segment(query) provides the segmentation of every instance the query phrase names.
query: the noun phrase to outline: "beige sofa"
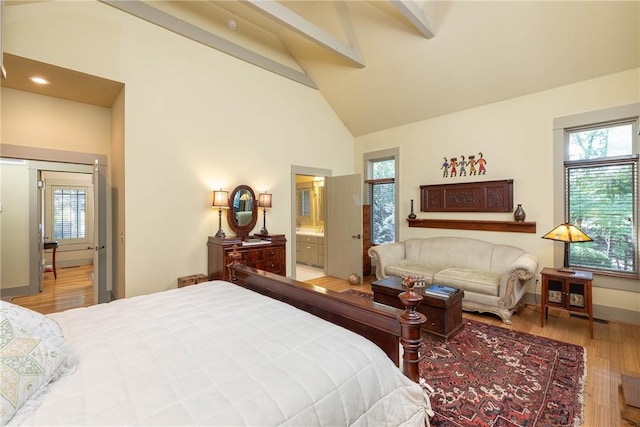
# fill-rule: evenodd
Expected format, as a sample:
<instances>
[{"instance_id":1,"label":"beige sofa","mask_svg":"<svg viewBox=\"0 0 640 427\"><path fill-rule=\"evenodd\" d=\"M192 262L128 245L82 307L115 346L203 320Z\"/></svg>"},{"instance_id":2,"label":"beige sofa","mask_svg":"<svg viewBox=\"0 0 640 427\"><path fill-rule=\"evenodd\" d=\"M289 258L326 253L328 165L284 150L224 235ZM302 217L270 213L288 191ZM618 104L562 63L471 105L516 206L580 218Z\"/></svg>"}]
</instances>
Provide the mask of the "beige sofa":
<instances>
[{"instance_id":1,"label":"beige sofa","mask_svg":"<svg viewBox=\"0 0 640 427\"><path fill-rule=\"evenodd\" d=\"M376 275L378 279L390 276L400 277L404 274L424 277L427 286L435 283L452 286L464 290L463 309L468 311L489 312L497 314L505 323L510 324L512 315L517 309L526 291L527 284L534 279L538 266L537 258L514 246L495 244L475 239L456 237L435 237L433 238L414 238L401 242L371 247L368 252L376 263Z\"/></svg>"}]
</instances>

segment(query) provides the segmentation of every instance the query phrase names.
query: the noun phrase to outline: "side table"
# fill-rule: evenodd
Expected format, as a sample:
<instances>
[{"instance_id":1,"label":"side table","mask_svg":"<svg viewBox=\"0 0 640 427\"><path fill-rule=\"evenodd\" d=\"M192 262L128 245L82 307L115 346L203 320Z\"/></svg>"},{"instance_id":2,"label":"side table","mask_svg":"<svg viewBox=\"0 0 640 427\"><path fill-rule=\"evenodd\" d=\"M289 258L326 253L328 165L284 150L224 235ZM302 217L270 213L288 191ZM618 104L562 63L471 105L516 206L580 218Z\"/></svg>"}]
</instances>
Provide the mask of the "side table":
<instances>
[{"instance_id":1,"label":"side table","mask_svg":"<svg viewBox=\"0 0 640 427\"><path fill-rule=\"evenodd\" d=\"M551 306L561 308L571 312L586 313L589 320L590 337L593 338L592 284L592 280L593 276L591 272L577 271L573 273L567 272L563 272L550 268L544 268L541 273L542 282L541 295L541 327L544 327L544 321L548 316L548 307Z\"/></svg>"}]
</instances>

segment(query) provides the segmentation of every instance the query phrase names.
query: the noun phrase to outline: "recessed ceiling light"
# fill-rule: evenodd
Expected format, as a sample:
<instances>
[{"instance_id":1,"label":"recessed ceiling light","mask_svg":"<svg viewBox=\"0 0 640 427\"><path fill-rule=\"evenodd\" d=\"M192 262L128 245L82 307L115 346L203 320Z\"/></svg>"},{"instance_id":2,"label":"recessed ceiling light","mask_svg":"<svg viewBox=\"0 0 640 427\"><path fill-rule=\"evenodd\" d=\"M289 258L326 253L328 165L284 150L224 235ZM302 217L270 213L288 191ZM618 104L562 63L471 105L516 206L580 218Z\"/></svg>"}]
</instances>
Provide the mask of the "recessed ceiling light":
<instances>
[{"instance_id":1,"label":"recessed ceiling light","mask_svg":"<svg viewBox=\"0 0 640 427\"><path fill-rule=\"evenodd\" d=\"M37 84L44 85L50 84L50 82L44 78L38 76L34 76L29 78L31 81Z\"/></svg>"}]
</instances>

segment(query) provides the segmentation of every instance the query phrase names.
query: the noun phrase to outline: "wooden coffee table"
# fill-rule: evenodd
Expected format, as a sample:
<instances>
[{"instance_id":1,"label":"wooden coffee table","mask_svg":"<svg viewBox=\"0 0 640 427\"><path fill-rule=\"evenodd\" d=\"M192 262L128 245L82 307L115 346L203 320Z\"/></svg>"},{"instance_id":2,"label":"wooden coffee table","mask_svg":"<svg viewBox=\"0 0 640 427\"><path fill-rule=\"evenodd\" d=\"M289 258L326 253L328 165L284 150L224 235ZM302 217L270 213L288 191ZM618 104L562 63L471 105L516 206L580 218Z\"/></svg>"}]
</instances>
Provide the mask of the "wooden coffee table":
<instances>
[{"instance_id":1,"label":"wooden coffee table","mask_svg":"<svg viewBox=\"0 0 640 427\"><path fill-rule=\"evenodd\" d=\"M448 339L460 330L463 326L462 317L462 300L465 292L461 290L447 298L440 297L424 294L421 288L414 288L414 290L424 297L422 301L418 306L416 310L426 316L427 320L422 326L423 330L432 334ZM374 301L380 303L398 308L403 308L402 304L397 296L406 290L402 285L402 278L391 276L372 282L371 286L373 293Z\"/></svg>"}]
</instances>

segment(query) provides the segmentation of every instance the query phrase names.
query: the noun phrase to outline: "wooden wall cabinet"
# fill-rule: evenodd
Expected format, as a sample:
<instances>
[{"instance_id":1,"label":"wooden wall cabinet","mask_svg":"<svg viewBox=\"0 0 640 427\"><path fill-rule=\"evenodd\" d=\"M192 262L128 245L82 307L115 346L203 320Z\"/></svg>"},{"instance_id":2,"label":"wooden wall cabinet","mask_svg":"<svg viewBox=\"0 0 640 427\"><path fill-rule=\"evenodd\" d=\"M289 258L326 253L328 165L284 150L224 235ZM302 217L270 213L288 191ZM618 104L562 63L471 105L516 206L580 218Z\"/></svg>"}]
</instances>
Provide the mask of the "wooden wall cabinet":
<instances>
[{"instance_id":1,"label":"wooden wall cabinet","mask_svg":"<svg viewBox=\"0 0 640 427\"><path fill-rule=\"evenodd\" d=\"M430 185L420 185L420 211L425 212L513 212L513 179L504 180Z\"/></svg>"},{"instance_id":2,"label":"wooden wall cabinet","mask_svg":"<svg viewBox=\"0 0 640 427\"><path fill-rule=\"evenodd\" d=\"M286 240L284 235L269 235L267 236L262 236L259 243L248 242L244 242L239 238L223 238L209 237L207 245L208 247L208 279L229 280L229 274L227 266L232 261L229 255L233 250L233 246L237 245L238 251L242 256L240 263L247 266L257 268L265 271L283 276L286 276Z\"/></svg>"}]
</instances>

